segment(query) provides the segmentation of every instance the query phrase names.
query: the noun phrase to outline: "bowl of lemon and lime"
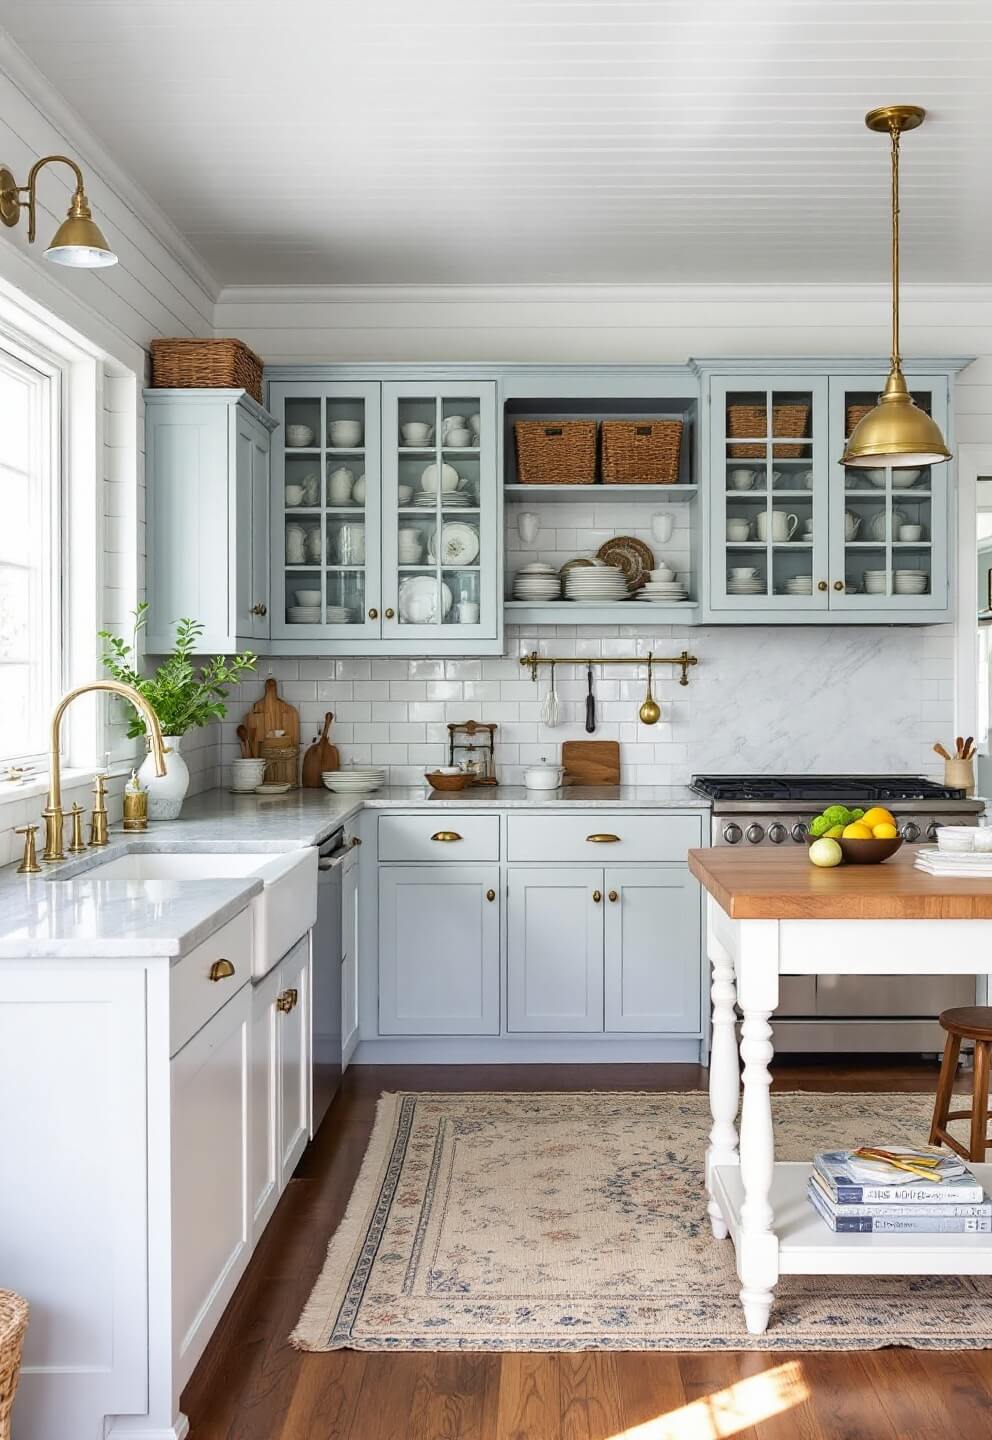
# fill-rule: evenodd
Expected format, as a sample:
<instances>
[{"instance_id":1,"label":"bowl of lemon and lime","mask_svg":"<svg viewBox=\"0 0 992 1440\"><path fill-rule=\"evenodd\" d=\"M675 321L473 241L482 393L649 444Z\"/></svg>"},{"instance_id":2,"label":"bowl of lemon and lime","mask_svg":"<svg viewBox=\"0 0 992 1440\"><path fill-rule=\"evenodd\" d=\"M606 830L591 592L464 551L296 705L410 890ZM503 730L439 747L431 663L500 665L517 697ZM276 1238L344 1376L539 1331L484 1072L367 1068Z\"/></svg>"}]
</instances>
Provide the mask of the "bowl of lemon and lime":
<instances>
[{"instance_id":1,"label":"bowl of lemon and lime","mask_svg":"<svg viewBox=\"0 0 992 1440\"><path fill-rule=\"evenodd\" d=\"M844 863L859 864L876 864L890 858L902 845L894 817L884 806L873 806L867 810L858 807L852 808L837 804L829 806L809 823L809 860L815 865L827 868Z\"/></svg>"}]
</instances>

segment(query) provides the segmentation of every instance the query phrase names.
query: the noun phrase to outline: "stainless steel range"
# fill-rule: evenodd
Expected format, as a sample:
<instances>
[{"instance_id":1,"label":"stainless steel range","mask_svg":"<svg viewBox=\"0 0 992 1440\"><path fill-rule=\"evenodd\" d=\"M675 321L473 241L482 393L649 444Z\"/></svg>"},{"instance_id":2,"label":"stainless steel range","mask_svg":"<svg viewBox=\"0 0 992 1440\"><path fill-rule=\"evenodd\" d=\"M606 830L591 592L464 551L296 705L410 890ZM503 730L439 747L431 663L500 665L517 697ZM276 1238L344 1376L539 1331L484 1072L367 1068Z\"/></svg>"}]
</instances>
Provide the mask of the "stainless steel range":
<instances>
[{"instance_id":1,"label":"stainless steel range","mask_svg":"<svg viewBox=\"0 0 992 1440\"><path fill-rule=\"evenodd\" d=\"M692 777L692 788L712 802L712 845L773 846L806 844L809 820L832 802L867 808L875 802L892 811L901 835L908 844L932 842L941 824L977 824L984 803L921 777L869 775L783 776L701 775ZM975 980L967 977L925 976L847 976L783 977L774 1025L776 1050L796 1052L940 1052L944 1038L935 1017L945 1007L976 1003Z\"/></svg>"}]
</instances>

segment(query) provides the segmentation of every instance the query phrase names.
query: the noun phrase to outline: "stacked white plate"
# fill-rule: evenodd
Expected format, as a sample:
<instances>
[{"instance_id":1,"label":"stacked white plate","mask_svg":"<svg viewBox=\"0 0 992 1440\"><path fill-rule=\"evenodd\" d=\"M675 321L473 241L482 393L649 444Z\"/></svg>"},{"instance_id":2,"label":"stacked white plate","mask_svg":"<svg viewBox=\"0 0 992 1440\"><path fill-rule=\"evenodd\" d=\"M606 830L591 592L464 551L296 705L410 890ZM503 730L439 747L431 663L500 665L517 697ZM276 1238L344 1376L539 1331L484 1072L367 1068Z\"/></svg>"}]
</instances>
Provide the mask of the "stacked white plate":
<instances>
[{"instance_id":1,"label":"stacked white plate","mask_svg":"<svg viewBox=\"0 0 992 1440\"><path fill-rule=\"evenodd\" d=\"M629 599L629 593L626 580L619 567L605 565L587 567L576 567L565 571L564 584L566 598L579 604L602 604Z\"/></svg>"},{"instance_id":2,"label":"stacked white plate","mask_svg":"<svg viewBox=\"0 0 992 1440\"><path fill-rule=\"evenodd\" d=\"M296 624L321 624L321 607L318 605L314 607L290 606L287 610L288 622Z\"/></svg>"},{"instance_id":3,"label":"stacked white plate","mask_svg":"<svg viewBox=\"0 0 992 1440\"><path fill-rule=\"evenodd\" d=\"M739 595L762 594L766 593L766 585L762 579L756 577L748 579L728 578L727 587L728 594Z\"/></svg>"},{"instance_id":4,"label":"stacked white plate","mask_svg":"<svg viewBox=\"0 0 992 1440\"><path fill-rule=\"evenodd\" d=\"M513 585L513 597L519 600L546 601L559 599L561 594L561 581L558 572L553 566L539 562L533 562L515 573Z\"/></svg>"},{"instance_id":5,"label":"stacked white plate","mask_svg":"<svg viewBox=\"0 0 992 1440\"><path fill-rule=\"evenodd\" d=\"M897 569L893 574L894 592L898 594L912 595L926 593L928 586L928 575L926 571Z\"/></svg>"},{"instance_id":6,"label":"stacked white plate","mask_svg":"<svg viewBox=\"0 0 992 1440\"><path fill-rule=\"evenodd\" d=\"M811 595L812 591L812 575L800 575L790 578L786 583L784 589L784 593L788 595Z\"/></svg>"},{"instance_id":7,"label":"stacked white plate","mask_svg":"<svg viewBox=\"0 0 992 1440\"><path fill-rule=\"evenodd\" d=\"M326 620L328 624L348 623L351 618L351 612L347 607L334 605L328 605L326 608Z\"/></svg>"},{"instance_id":8,"label":"stacked white plate","mask_svg":"<svg viewBox=\"0 0 992 1440\"><path fill-rule=\"evenodd\" d=\"M667 581L648 580L645 585L635 592L635 599L642 602L665 603L675 603L688 598L688 592L682 583L676 577Z\"/></svg>"},{"instance_id":9,"label":"stacked white plate","mask_svg":"<svg viewBox=\"0 0 992 1440\"><path fill-rule=\"evenodd\" d=\"M914 865L929 874L950 877L956 877L992 879L992 852L961 852L941 851L935 847L921 847L915 852Z\"/></svg>"},{"instance_id":10,"label":"stacked white plate","mask_svg":"<svg viewBox=\"0 0 992 1440\"><path fill-rule=\"evenodd\" d=\"M322 780L325 787L337 793L354 795L371 793L383 785L386 777L385 767L350 765L342 769L322 773Z\"/></svg>"}]
</instances>

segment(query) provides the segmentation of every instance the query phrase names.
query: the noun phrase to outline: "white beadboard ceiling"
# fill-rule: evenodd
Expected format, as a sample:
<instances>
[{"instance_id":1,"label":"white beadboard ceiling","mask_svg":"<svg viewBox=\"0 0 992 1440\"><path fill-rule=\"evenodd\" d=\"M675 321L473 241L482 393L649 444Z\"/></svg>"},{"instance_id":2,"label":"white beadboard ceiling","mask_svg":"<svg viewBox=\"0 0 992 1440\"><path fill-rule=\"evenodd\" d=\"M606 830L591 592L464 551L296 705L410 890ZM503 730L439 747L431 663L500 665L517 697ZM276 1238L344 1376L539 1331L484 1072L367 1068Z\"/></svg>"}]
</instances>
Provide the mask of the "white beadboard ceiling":
<instances>
[{"instance_id":1,"label":"white beadboard ceiling","mask_svg":"<svg viewBox=\"0 0 992 1440\"><path fill-rule=\"evenodd\" d=\"M987 129L992 59L992 0L476 0L0 0L0 24L186 237L223 284L469 284L878 281L887 275L888 142L864 129L863 113L880 102L909 101L927 106L930 120L904 142L905 280L974 283L992 281L992 204Z\"/></svg>"}]
</instances>

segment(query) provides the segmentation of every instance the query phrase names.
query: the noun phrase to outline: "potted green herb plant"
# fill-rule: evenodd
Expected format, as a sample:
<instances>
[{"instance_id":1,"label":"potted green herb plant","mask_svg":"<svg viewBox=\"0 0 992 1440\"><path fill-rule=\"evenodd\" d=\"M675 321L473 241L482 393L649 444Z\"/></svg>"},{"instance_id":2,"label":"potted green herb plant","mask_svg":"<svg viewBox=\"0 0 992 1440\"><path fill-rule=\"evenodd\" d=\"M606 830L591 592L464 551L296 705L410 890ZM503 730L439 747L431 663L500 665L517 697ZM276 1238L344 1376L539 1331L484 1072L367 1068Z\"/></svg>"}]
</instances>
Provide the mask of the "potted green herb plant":
<instances>
[{"instance_id":1,"label":"potted green herb plant","mask_svg":"<svg viewBox=\"0 0 992 1440\"><path fill-rule=\"evenodd\" d=\"M166 776L156 777L151 756L146 757L139 771L139 780L149 791L148 814L153 821L178 818L189 784L189 770L180 752L181 738L190 730L226 716L225 699L227 688L255 669L257 657L249 651L230 657L214 657L197 667L192 660L204 626L188 617L177 620L175 648L152 675L141 675L137 669L137 639L146 622L148 606L144 601L134 610L134 629L130 644L106 629L98 633L108 647L101 659L104 666L118 680L134 687L147 699L160 722L166 747ZM128 707L128 736L133 739L145 734L145 724L139 714Z\"/></svg>"}]
</instances>

